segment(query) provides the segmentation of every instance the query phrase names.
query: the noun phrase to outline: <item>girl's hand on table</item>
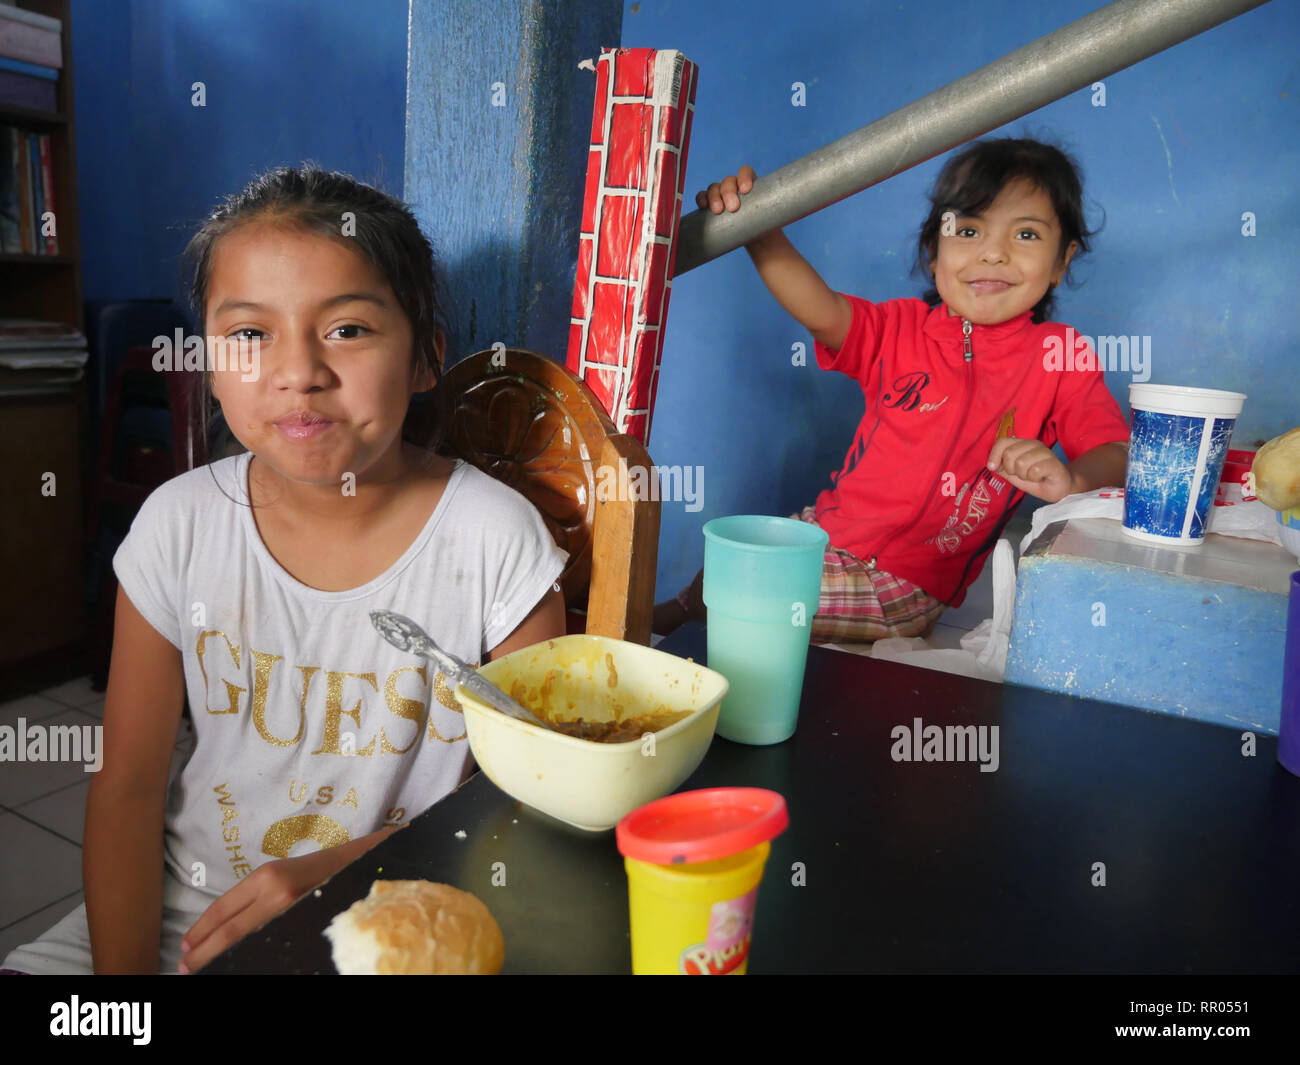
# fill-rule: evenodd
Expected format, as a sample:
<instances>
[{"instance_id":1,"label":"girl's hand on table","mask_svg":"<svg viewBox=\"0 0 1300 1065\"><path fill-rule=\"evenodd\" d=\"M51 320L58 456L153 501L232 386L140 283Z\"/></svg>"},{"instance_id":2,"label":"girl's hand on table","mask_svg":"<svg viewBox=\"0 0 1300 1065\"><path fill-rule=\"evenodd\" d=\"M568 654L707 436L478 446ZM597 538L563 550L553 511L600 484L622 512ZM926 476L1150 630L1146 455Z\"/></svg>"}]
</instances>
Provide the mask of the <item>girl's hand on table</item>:
<instances>
[{"instance_id":1,"label":"girl's hand on table","mask_svg":"<svg viewBox=\"0 0 1300 1065\"><path fill-rule=\"evenodd\" d=\"M214 902L188 931L180 944L185 952L178 967L181 973L193 972L233 945L243 937L286 909L315 886L327 879L339 866L336 848L291 858L273 861L260 866Z\"/></svg>"},{"instance_id":2,"label":"girl's hand on table","mask_svg":"<svg viewBox=\"0 0 1300 1065\"><path fill-rule=\"evenodd\" d=\"M1010 437L995 440L988 458L988 468L1003 477L1016 488L1046 502L1054 503L1081 489L1076 486L1070 470L1042 441Z\"/></svg>"},{"instance_id":3,"label":"girl's hand on table","mask_svg":"<svg viewBox=\"0 0 1300 1065\"><path fill-rule=\"evenodd\" d=\"M185 952L178 967L180 973L193 972L289 907L313 888L322 883L404 825L385 827L377 832L335 847L261 865L213 903L183 937L181 947Z\"/></svg>"},{"instance_id":4,"label":"girl's hand on table","mask_svg":"<svg viewBox=\"0 0 1300 1065\"><path fill-rule=\"evenodd\" d=\"M741 205L740 196L751 191L756 176L752 167L742 166L736 175L729 175L720 182L714 182L705 190L697 193L696 202L699 209L709 209L715 214L721 214L725 209L731 212L737 211Z\"/></svg>"}]
</instances>

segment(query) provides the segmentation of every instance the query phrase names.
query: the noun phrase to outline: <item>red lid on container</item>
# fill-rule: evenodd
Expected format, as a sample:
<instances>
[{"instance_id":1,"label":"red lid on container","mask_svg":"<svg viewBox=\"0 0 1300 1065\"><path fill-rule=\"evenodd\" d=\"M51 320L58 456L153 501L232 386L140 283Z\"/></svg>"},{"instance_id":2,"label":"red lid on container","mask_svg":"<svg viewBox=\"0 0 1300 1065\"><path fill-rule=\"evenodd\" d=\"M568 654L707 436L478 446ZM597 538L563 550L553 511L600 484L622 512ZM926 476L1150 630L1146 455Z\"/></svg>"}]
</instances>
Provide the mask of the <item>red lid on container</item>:
<instances>
[{"instance_id":1,"label":"red lid on container","mask_svg":"<svg viewBox=\"0 0 1300 1065\"><path fill-rule=\"evenodd\" d=\"M696 790L675 794L641 806L624 817L615 830L618 847L623 856L655 864L671 864L712 861L728 857L775 838L788 826L789 820L784 797L767 789L733 787Z\"/></svg>"}]
</instances>

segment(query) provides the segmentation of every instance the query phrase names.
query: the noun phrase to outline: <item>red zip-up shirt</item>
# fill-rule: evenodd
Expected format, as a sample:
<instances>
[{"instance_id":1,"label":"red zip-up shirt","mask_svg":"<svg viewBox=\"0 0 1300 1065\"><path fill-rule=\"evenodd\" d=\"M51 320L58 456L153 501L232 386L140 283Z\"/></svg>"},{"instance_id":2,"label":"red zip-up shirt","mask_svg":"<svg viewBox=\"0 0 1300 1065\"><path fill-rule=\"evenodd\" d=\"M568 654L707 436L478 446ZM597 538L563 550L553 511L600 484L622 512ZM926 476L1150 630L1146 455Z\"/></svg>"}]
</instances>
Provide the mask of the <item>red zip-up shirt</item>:
<instances>
[{"instance_id":1,"label":"red zip-up shirt","mask_svg":"<svg viewBox=\"0 0 1300 1065\"><path fill-rule=\"evenodd\" d=\"M816 343L817 365L853 376L863 388L867 408L842 467L816 501L816 516L832 544L888 573L909 580L948 605L959 606L1024 494L986 467L1002 416L1015 407L1013 436L1040 440L1049 447L1060 441L1069 462L1099 445L1129 439L1129 427L1105 384L1102 368L1060 369L1061 359L1048 360L1076 342L1075 355L1064 363L1096 367L1096 357L1059 322L1031 323L1031 311L998 325L972 325L966 338L963 318L950 314L945 303L932 308L919 298L875 304L848 295L853 310L851 327L838 353Z\"/></svg>"}]
</instances>

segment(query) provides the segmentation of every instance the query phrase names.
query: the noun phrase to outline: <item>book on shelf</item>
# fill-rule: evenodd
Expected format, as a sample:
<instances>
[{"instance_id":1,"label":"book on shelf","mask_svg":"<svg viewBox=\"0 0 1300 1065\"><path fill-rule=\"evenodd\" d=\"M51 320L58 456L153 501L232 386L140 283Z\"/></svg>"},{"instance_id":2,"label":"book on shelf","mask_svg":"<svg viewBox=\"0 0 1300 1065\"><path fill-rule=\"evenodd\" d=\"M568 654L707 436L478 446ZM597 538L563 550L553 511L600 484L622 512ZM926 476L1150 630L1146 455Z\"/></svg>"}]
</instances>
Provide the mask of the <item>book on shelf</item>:
<instances>
[{"instance_id":1,"label":"book on shelf","mask_svg":"<svg viewBox=\"0 0 1300 1065\"><path fill-rule=\"evenodd\" d=\"M4 56L0 56L0 71L7 71L57 83L59 75L59 70L55 68L34 64Z\"/></svg>"},{"instance_id":2,"label":"book on shelf","mask_svg":"<svg viewBox=\"0 0 1300 1065\"><path fill-rule=\"evenodd\" d=\"M0 56L46 67L62 68L61 21L56 19L0 2Z\"/></svg>"},{"instance_id":3,"label":"book on shelf","mask_svg":"<svg viewBox=\"0 0 1300 1065\"><path fill-rule=\"evenodd\" d=\"M37 140L37 149L39 153L39 168L41 180L41 191L43 207L50 212L54 212L53 172L50 136L42 133ZM58 255L57 234L57 226L51 226L50 231L39 235L38 247L43 245L44 254Z\"/></svg>"},{"instance_id":4,"label":"book on shelf","mask_svg":"<svg viewBox=\"0 0 1300 1065\"><path fill-rule=\"evenodd\" d=\"M84 345L86 341L84 335L74 327L65 323L45 320L0 317L0 348L37 345L68 346Z\"/></svg>"},{"instance_id":5,"label":"book on shelf","mask_svg":"<svg viewBox=\"0 0 1300 1065\"><path fill-rule=\"evenodd\" d=\"M88 359L87 340L79 330L63 323L28 319L0 318L0 367L14 370L25 369L79 368L84 366Z\"/></svg>"},{"instance_id":6,"label":"book on shelf","mask_svg":"<svg viewBox=\"0 0 1300 1065\"><path fill-rule=\"evenodd\" d=\"M50 135L0 124L0 253L59 254ZM46 225L46 214L52 224Z\"/></svg>"},{"instance_id":7,"label":"book on shelf","mask_svg":"<svg viewBox=\"0 0 1300 1065\"><path fill-rule=\"evenodd\" d=\"M43 71L47 68L32 68L30 64L19 64L0 58L0 109L6 107L19 107L54 112L58 111L57 90L57 71L50 70L49 78L13 69L14 66L23 66Z\"/></svg>"}]
</instances>

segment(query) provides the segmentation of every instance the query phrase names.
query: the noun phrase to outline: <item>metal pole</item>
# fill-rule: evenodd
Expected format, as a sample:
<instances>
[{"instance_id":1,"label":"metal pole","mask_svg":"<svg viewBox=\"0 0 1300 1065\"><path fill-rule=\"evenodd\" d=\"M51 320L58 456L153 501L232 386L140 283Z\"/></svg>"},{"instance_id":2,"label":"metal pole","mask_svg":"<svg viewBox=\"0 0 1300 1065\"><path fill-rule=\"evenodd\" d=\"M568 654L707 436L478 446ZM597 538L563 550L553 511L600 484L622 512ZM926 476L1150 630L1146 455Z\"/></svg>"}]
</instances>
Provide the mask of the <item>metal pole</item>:
<instances>
[{"instance_id":1,"label":"metal pole","mask_svg":"<svg viewBox=\"0 0 1300 1065\"><path fill-rule=\"evenodd\" d=\"M715 215L703 209L682 217L674 277L735 249L765 232L789 224L834 203L1261 5L1268 0L1118 0L846 136L757 179L740 212Z\"/></svg>"}]
</instances>

